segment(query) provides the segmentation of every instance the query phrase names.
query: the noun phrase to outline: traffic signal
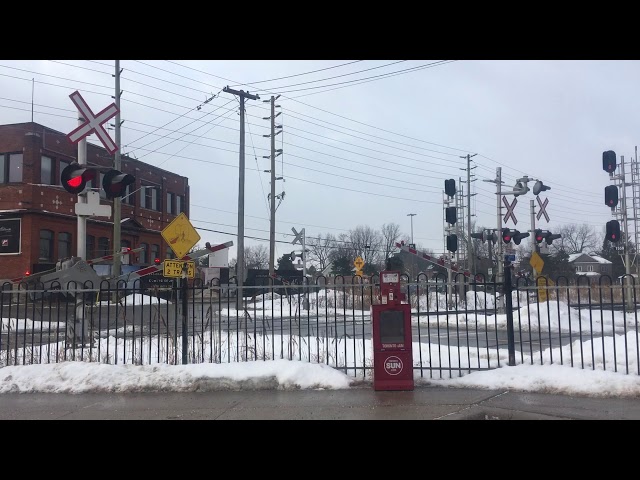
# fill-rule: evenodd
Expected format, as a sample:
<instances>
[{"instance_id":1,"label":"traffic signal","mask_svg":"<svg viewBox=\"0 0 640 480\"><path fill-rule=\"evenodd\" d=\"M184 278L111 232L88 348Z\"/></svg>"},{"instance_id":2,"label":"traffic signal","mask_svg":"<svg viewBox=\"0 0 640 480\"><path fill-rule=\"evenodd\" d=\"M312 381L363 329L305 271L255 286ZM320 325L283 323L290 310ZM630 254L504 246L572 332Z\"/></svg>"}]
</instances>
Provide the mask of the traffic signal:
<instances>
[{"instance_id":1,"label":"traffic signal","mask_svg":"<svg viewBox=\"0 0 640 480\"><path fill-rule=\"evenodd\" d=\"M538 194L544 191L549 190L550 190L550 187L543 184L544 183L538 180L534 185L533 190L533 194L536 195L540 195Z\"/></svg>"},{"instance_id":2,"label":"traffic signal","mask_svg":"<svg viewBox=\"0 0 640 480\"><path fill-rule=\"evenodd\" d=\"M105 173L102 184L103 188L108 199L113 199L117 197L123 197L126 195L127 187L131 184L135 183L135 177L129 174L126 174L114 169L113 169Z\"/></svg>"},{"instance_id":3,"label":"traffic signal","mask_svg":"<svg viewBox=\"0 0 640 480\"><path fill-rule=\"evenodd\" d=\"M561 234L552 234L551 232L547 232L545 239L547 245L551 245L553 241L554 240L560 238L561 238Z\"/></svg>"},{"instance_id":4,"label":"traffic signal","mask_svg":"<svg viewBox=\"0 0 640 480\"><path fill-rule=\"evenodd\" d=\"M87 183L94 179L96 175L96 170L77 163L78 162L73 162L63 169L61 173L61 184L66 191L73 194L79 194L85 190Z\"/></svg>"},{"instance_id":5,"label":"traffic signal","mask_svg":"<svg viewBox=\"0 0 640 480\"><path fill-rule=\"evenodd\" d=\"M510 243L512 239L512 234L510 229L508 228L502 228L502 239L504 243Z\"/></svg>"},{"instance_id":6,"label":"traffic signal","mask_svg":"<svg viewBox=\"0 0 640 480\"><path fill-rule=\"evenodd\" d=\"M540 243L545 239L546 235L547 234L540 229L535 229L534 236L535 234L535 239L536 243Z\"/></svg>"},{"instance_id":7,"label":"traffic signal","mask_svg":"<svg viewBox=\"0 0 640 480\"><path fill-rule=\"evenodd\" d=\"M445 180L445 192L449 197L453 197L454 196L456 192L456 188L455 181L454 179L447 179L449 180Z\"/></svg>"},{"instance_id":8,"label":"traffic signal","mask_svg":"<svg viewBox=\"0 0 640 480\"><path fill-rule=\"evenodd\" d=\"M513 240L516 245L520 245L522 239L526 238L530 236L530 232L524 232L522 233L517 230L513 230L512 235Z\"/></svg>"},{"instance_id":9,"label":"traffic signal","mask_svg":"<svg viewBox=\"0 0 640 480\"><path fill-rule=\"evenodd\" d=\"M446 209L446 213L445 218L446 216L446 222L452 225L456 223L457 217L457 213L455 205L454 207L447 207Z\"/></svg>"},{"instance_id":10,"label":"traffic signal","mask_svg":"<svg viewBox=\"0 0 640 480\"><path fill-rule=\"evenodd\" d=\"M606 239L614 243L619 241L621 236L620 227L620 222L616 220L612 220L606 223Z\"/></svg>"},{"instance_id":11,"label":"traffic signal","mask_svg":"<svg viewBox=\"0 0 640 480\"><path fill-rule=\"evenodd\" d=\"M517 196L526 194L529 190L529 188L526 184L526 183L521 182L517 182L515 186L514 187L514 194L513 192L514 197L518 197Z\"/></svg>"},{"instance_id":12,"label":"traffic signal","mask_svg":"<svg viewBox=\"0 0 640 480\"><path fill-rule=\"evenodd\" d=\"M618 203L618 187L614 185L609 186L605 187L605 204L611 208L615 208Z\"/></svg>"},{"instance_id":13,"label":"traffic signal","mask_svg":"<svg viewBox=\"0 0 640 480\"><path fill-rule=\"evenodd\" d=\"M481 240L484 243L486 241L487 237L486 232L484 231L476 233L471 233L471 237L474 238Z\"/></svg>"},{"instance_id":14,"label":"traffic signal","mask_svg":"<svg viewBox=\"0 0 640 480\"><path fill-rule=\"evenodd\" d=\"M447 235L447 241L446 239L447 245L447 250L451 252L456 252L458 247L458 239L456 234L450 234L452 235Z\"/></svg>"},{"instance_id":15,"label":"traffic signal","mask_svg":"<svg viewBox=\"0 0 640 480\"><path fill-rule=\"evenodd\" d=\"M603 166L603 170L609 173L615 172L616 166L616 155L614 151L605 151L602 155Z\"/></svg>"}]
</instances>

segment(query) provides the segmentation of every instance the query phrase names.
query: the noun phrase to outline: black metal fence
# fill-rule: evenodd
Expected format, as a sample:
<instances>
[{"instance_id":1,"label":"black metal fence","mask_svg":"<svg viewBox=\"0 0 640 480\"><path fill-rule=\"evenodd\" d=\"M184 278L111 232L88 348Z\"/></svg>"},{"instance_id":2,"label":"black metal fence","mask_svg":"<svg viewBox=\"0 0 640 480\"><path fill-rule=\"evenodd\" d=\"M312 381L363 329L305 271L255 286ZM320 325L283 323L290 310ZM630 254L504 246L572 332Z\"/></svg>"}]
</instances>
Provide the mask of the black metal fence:
<instances>
[{"instance_id":1,"label":"black metal fence","mask_svg":"<svg viewBox=\"0 0 640 480\"><path fill-rule=\"evenodd\" d=\"M373 360L370 306L378 302L378 278L340 277L318 278L313 284L242 287L246 296L240 309L236 309L235 284L203 284L198 281L190 285L142 288L140 283L109 288L108 281L101 285L56 285L46 290L36 283L3 286L0 295L0 366L78 361L146 365L150 364L221 363L286 359L327 364L357 378L371 379ZM631 276L628 285L611 282L610 277L601 277L594 283L582 277L575 284L560 278L553 282L545 279L538 285L519 279L516 283L470 282L459 274L448 284L445 277L429 278L421 273L414 281L403 275L402 289L411 305L414 373L422 378L448 378L507 365L526 364L536 365L559 364L585 369L605 370L631 374L640 374L639 335L636 298L638 290Z\"/></svg>"}]
</instances>

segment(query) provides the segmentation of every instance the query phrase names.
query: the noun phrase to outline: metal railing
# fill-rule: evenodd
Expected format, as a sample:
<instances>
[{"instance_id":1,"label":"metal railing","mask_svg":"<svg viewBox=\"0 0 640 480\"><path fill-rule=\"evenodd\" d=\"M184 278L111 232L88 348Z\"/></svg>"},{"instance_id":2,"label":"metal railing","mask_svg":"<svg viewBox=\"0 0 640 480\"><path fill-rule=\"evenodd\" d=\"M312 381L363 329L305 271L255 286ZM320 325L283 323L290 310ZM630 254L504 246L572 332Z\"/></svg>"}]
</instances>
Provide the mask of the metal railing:
<instances>
[{"instance_id":1,"label":"metal railing","mask_svg":"<svg viewBox=\"0 0 640 480\"><path fill-rule=\"evenodd\" d=\"M0 366L80 361L135 365L198 363L225 363L287 359L325 364L358 378L371 379L373 361L370 305L378 303L378 278L339 277L318 277L312 284L284 285L243 286L245 301L236 309L234 284L204 284L197 279L185 288L140 288L140 283L116 285L56 285L46 290L36 283L3 286L0 295ZM635 374L640 372L636 286L629 289L602 276L596 284L581 279L573 284L562 278L539 286L520 279L512 285L481 281L471 282L459 273L450 286L442 275L431 278L422 273L412 281L403 274L402 289L411 306L414 374L424 378L447 378L514 364L557 364ZM506 313L500 313L495 293L508 297ZM309 309L305 309L304 295L309 299Z\"/></svg>"}]
</instances>

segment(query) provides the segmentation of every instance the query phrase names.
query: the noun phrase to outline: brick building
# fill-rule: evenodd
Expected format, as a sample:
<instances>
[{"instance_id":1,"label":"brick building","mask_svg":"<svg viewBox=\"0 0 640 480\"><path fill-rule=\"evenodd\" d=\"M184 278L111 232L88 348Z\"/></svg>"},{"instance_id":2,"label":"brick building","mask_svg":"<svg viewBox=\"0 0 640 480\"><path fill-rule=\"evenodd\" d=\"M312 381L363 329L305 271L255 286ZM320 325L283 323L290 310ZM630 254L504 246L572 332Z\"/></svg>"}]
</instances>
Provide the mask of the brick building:
<instances>
[{"instance_id":1,"label":"brick building","mask_svg":"<svg viewBox=\"0 0 640 480\"><path fill-rule=\"evenodd\" d=\"M77 145L70 142L65 134L33 122L14 124L0 125L0 279L12 278L53 268L57 260L75 256L77 251L77 219L74 208L78 197L64 190L60 184L60 172L70 163L77 161ZM131 257L130 264L149 265L157 258L173 258L173 253L161 236L162 229L182 211L189 217L189 187L187 178L122 155L121 160L121 171L135 176L136 180L128 189L129 196L122 199L121 222L121 247L144 247L143 251ZM87 222L87 260L113 253L113 219L105 217L88 217ZM112 167L114 158L104 149L87 142L87 164L91 166ZM99 174L90 187L100 191L102 204L112 204L104 195L101 186L103 173Z\"/></svg>"}]
</instances>

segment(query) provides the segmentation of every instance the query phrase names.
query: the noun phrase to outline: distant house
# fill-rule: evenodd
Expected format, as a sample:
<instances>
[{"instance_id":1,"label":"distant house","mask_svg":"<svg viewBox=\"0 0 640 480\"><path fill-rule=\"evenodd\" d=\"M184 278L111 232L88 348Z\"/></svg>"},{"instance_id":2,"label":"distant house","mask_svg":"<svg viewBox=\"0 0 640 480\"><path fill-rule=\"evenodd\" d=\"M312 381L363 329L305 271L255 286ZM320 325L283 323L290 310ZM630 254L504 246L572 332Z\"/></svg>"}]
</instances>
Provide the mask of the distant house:
<instances>
[{"instance_id":1,"label":"distant house","mask_svg":"<svg viewBox=\"0 0 640 480\"><path fill-rule=\"evenodd\" d=\"M592 254L591 255L584 253L570 254L568 261L575 269L576 275L593 276L607 275L612 276L612 262L600 256Z\"/></svg>"}]
</instances>

